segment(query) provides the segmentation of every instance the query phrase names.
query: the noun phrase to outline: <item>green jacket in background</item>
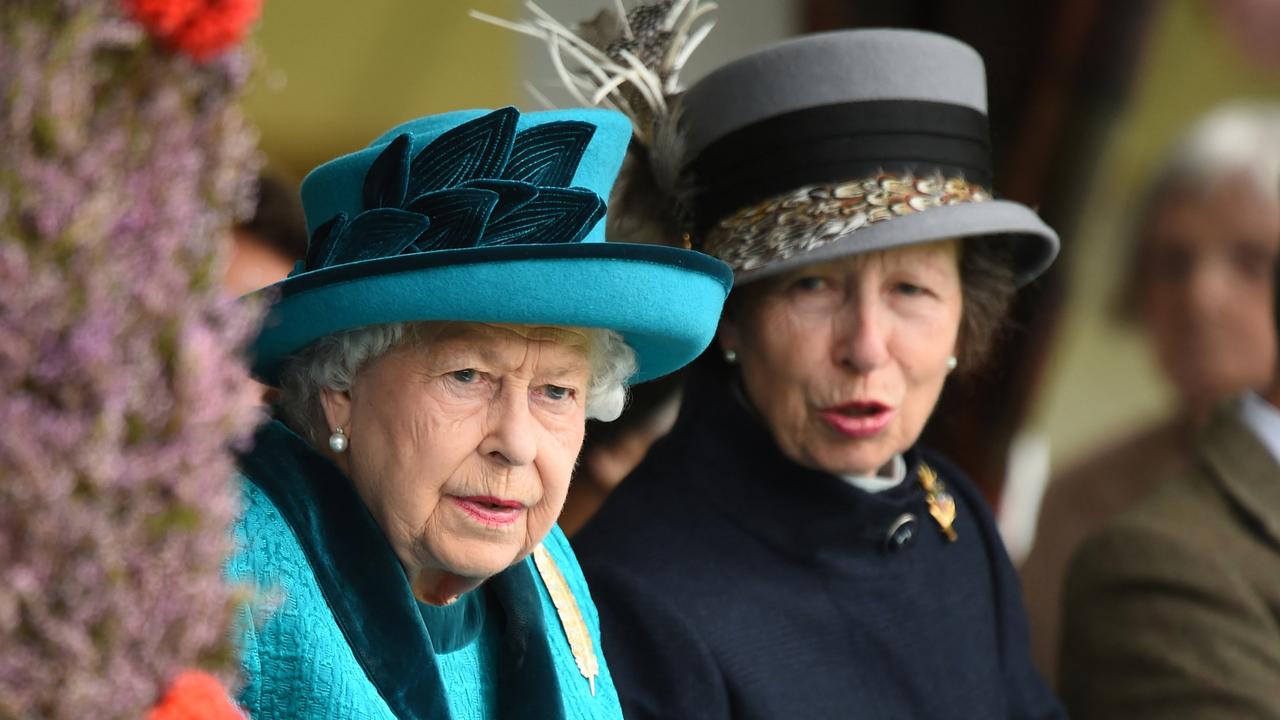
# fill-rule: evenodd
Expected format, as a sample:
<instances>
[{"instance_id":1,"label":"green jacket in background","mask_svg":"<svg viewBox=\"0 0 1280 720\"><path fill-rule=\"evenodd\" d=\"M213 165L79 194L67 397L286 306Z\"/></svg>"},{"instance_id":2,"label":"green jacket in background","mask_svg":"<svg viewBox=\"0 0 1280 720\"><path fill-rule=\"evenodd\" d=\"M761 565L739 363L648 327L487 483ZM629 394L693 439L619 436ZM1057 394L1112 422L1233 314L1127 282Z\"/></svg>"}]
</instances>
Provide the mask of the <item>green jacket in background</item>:
<instances>
[{"instance_id":1,"label":"green jacket in background","mask_svg":"<svg viewBox=\"0 0 1280 720\"><path fill-rule=\"evenodd\" d=\"M1280 720L1280 465L1243 421L1238 400L1222 406L1198 439L1196 462L1188 472L1175 476L1134 509L1120 516L1084 544L1073 560L1064 595L1060 689L1072 717L1093 720L1189 719Z\"/></svg>"}]
</instances>

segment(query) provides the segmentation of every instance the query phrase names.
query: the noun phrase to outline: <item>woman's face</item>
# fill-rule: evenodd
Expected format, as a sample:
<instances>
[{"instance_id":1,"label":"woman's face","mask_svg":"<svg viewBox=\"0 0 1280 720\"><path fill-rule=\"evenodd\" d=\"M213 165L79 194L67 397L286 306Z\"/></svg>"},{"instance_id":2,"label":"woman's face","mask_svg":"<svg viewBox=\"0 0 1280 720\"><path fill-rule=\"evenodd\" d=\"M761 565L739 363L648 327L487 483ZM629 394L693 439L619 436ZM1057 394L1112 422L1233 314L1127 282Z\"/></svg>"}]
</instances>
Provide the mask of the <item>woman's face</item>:
<instances>
[{"instance_id":1,"label":"woman's face","mask_svg":"<svg viewBox=\"0 0 1280 720\"><path fill-rule=\"evenodd\" d=\"M752 286L720 328L721 348L736 351L746 392L785 455L804 466L836 474L872 474L915 442L937 401L948 372L948 360L955 352L962 310L958 241L943 242L865 254L802 268L756 288Z\"/></svg>"},{"instance_id":2,"label":"woman's face","mask_svg":"<svg viewBox=\"0 0 1280 720\"><path fill-rule=\"evenodd\" d=\"M1253 182L1243 177L1220 182L1208 193L1174 192L1165 197L1150 219L1144 248L1140 306L1143 322L1151 337L1159 363L1193 413L1205 410L1219 399L1268 383L1275 365L1275 341L1272 317L1272 277L1280 239L1280 202L1260 191Z\"/></svg>"},{"instance_id":3,"label":"woman's face","mask_svg":"<svg viewBox=\"0 0 1280 720\"><path fill-rule=\"evenodd\" d=\"M342 427L349 437L348 452L332 457L346 470L410 576L421 599L440 604L521 560L547 535L561 510L584 431L586 395L590 372L586 334L564 329L452 323L432 327L421 340L392 351L361 369L347 394L326 389L323 401L329 423Z\"/></svg>"}]
</instances>

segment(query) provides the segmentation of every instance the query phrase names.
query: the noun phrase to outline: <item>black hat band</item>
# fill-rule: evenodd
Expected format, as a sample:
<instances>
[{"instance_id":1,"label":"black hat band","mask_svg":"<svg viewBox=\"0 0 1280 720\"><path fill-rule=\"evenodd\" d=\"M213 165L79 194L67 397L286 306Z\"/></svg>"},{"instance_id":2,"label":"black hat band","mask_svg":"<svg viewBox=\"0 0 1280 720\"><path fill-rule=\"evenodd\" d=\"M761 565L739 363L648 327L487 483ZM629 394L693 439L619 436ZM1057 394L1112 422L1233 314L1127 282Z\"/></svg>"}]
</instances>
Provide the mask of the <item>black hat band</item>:
<instances>
[{"instance_id":1,"label":"black hat band","mask_svg":"<svg viewBox=\"0 0 1280 720\"><path fill-rule=\"evenodd\" d=\"M979 185L990 186L992 171L987 117L976 109L955 104L909 100L856 101L808 108L773 117L733 131L705 147L689 166L693 173L694 191L691 204L696 238L702 238L720 220L743 207L802 186L846 180L885 171L910 171L920 175L939 173L946 176L961 176Z\"/></svg>"}]
</instances>

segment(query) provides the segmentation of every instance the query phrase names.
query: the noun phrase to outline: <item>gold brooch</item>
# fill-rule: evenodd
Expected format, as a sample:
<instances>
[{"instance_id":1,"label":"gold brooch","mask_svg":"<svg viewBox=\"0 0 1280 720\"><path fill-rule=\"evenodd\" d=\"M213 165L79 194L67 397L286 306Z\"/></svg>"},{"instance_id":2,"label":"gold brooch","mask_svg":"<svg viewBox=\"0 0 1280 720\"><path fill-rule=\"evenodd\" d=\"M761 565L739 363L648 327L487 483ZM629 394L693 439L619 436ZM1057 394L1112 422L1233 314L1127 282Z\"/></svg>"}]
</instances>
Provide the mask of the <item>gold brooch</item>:
<instances>
[{"instance_id":1,"label":"gold brooch","mask_svg":"<svg viewBox=\"0 0 1280 720\"><path fill-rule=\"evenodd\" d=\"M577 603L568 585L549 552L540 543L533 554L535 564L553 602L580 673L588 682L592 696L595 696L595 678L600 672L589 630L583 619Z\"/></svg>"},{"instance_id":2,"label":"gold brooch","mask_svg":"<svg viewBox=\"0 0 1280 720\"><path fill-rule=\"evenodd\" d=\"M956 516L956 506L955 501L935 472L922 462L918 470L919 483L925 492L925 498L930 514L937 523L948 541L954 541L958 538L953 526Z\"/></svg>"}]
</instances>

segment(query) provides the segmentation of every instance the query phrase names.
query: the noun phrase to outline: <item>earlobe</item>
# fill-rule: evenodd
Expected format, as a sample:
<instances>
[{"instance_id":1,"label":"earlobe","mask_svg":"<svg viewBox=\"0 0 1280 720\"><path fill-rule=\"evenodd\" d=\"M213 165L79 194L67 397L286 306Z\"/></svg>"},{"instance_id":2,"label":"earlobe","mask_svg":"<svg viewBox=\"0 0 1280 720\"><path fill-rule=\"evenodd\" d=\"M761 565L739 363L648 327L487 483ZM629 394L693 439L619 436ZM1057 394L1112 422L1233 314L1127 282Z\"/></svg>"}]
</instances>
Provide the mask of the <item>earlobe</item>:
<instances>
[{"instance_id":1,"label":"earlobe","mask_svg":"<svg viewBox=\"0 0 1280 720\"><path fill-rule=\"evenodd\" d=\"M717 329L716 340L718 346L723 353L736 353L737 348L741 346L740 332L734 323L726 318L722 318Z\"/></svg>"}]
</instances>

